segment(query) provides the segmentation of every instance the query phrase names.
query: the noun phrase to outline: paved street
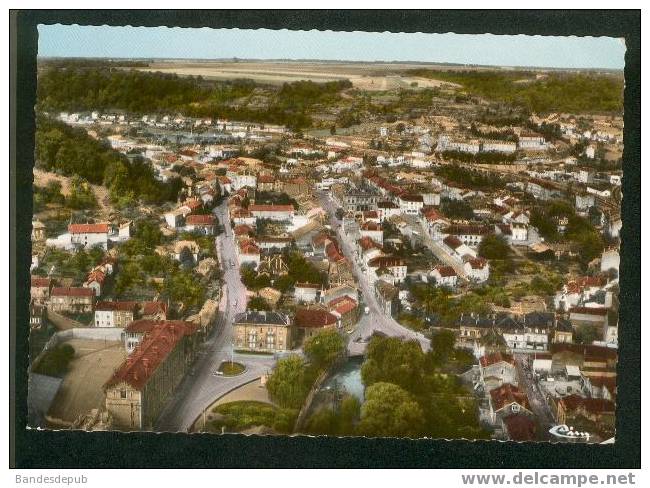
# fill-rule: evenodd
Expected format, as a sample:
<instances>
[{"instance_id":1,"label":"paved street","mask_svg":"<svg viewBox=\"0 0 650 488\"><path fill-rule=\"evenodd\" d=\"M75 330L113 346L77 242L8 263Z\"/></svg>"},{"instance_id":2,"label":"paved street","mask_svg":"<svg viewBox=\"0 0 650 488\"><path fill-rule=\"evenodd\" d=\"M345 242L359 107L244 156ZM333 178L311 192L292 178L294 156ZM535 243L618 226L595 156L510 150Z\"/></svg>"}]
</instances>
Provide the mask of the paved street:
<instances>
[{"instance_id":1,"label":"paved street","mask_svg":"<svg viewBox=\"0 0 650 488\"><path fill-rule=\"evenodd\" d=\"M409 215L406 219L409 223L411 229L416 230L421 237L423 242L431 251L437 259L446 265L453 267L460 278L467 279L467 273L466 273L462 262L457 259L454 259L446 250L443 244L432 239L422 223L417 219Z\"/></svg>"},{"instance_id":2,"label":"paved street","mask_svg":"<svg viewBox=\"0 0 650 488\"><path fill-rule=\"evenodd\" d=\"M540 430L538 434L540 440L549 440L551 437L548 431L555 423L552 413L537 382L533 379L531 369L527 365L531 356L527 354L515 354L514 356L518 374L519 388L525 392L527 396L532 410L539 424Z\"/></svg>"},{"instance_id":3,"label":"paved street","mask_svg":"<svg viewBox=\"0 0 650 488\"><path fill-rule=\"evenodd\" d=\"M365 304L370 309L368 314L363 316L350 337L348 345L348 353L352 356L363 355L367 346L367 341L375 329L389 336L418 340L425 351L429 350L430 342L423 334L417 333L401 325L391 317L383 313L378 305L374 291L370 286L356 259L354 251L348 238L342 231L341 221L337 219L335 213L337 207L325 193L319 192L319 199L322 207L328 214L332 227L336 230L341 249L347 259L351 262L354 276L362 293Z\"/></svg>"},{"instance_id":4,"label":"paved street","mask_svg":"<svg viewBox=\"0 0 650 488\"><path fill-rule=\"evenodd\" d=\"M234 354L234 360L246 366L246 372L236 377L215 376L213 373L223 361L230 360L232 349L232 326L235 315L246 310L246 289L241 281L236 257L232 231L227 211L227 204L225 200L214 212L226 231L215 238L215 243L220 264L222 268L225 286L220 305L221 315L210 336L199 352L199 356L192 370L183 380L172 396L159 418L155 430L169 432L186 432L198 416L217 399L233 389L258 377L272 369L275 362L273 356Z\"/></svg>"}]
</instances>

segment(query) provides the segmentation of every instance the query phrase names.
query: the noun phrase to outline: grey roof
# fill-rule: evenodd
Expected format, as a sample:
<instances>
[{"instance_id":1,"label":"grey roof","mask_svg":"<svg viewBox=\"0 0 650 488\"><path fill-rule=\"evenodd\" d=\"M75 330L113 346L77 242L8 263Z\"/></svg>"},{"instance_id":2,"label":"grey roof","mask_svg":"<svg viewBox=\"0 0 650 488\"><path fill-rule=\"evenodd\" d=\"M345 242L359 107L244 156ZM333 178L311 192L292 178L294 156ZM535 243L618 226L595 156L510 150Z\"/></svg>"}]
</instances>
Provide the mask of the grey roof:
<instances>
[{"instance_id":1,"label":"grey roof","mask_svg":"<svg viewBox=\"0 0 650 488\"><path fill-rule=\"evenodd\" d=\"M253 324L276 325L280 325L289 326L289 319L287 315L278 312L262 311L255 311L249 310L235 316L234 324Z\"/></svg>"}]
</instances>

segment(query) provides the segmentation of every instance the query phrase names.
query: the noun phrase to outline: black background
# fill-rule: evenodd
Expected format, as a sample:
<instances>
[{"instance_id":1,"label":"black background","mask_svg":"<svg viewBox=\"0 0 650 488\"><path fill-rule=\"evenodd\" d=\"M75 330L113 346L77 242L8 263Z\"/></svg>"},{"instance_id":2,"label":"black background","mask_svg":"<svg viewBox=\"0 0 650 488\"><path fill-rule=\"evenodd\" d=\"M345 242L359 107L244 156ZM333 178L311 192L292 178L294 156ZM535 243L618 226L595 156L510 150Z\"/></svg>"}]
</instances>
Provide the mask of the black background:
<instances>
[{"instance_id":1,"label":"black background","mask_svg":"<svg viewBox=\"0 0 650 488\"><path fill-rule=\"evenodd\" d=\"M11 415L11 466L18 468L226 468L355 467L470 468L640 468L640 388L640 14L639 10L613 11L477 11L334 11L257 10L233 11L93 11L12 11L10 45L11 58L10 129L12 148L10 155L10 265ZM620 308L617 431L615 445L521 444L490 441L467 441L286 437L247 437L235 435L124 433L104 432L42 431L26 430L27 397L29 270L31 255L32 174L34 141L34 111L36 82L37 24L55 24L205 27L351 31L434 32L602 36L625 38L627 49L625 60L625 109L623 201L622 208L623 220L620 277Z\"/></svg>"}]
</instances>

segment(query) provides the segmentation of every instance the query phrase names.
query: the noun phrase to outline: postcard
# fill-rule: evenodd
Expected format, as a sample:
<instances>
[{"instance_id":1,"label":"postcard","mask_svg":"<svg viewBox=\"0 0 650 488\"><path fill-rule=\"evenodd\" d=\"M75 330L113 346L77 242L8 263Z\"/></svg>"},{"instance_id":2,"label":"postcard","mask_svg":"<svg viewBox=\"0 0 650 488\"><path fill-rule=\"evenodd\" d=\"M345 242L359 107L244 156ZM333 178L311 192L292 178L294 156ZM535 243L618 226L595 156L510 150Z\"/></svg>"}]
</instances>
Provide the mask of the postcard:
<instances>
[{"instance_id":1,"label":"postcard","mask_svg":"<svg viewBox=\"0 0 650 488\"><path fill-rule=\"evenodd\" d=\"M616 419L623 134L624 42L613 38L143 27L39 25L30 310L29 427L60 430L276 435L348 436L589 443L614 442Z\"/></svg>"}]
</instances>

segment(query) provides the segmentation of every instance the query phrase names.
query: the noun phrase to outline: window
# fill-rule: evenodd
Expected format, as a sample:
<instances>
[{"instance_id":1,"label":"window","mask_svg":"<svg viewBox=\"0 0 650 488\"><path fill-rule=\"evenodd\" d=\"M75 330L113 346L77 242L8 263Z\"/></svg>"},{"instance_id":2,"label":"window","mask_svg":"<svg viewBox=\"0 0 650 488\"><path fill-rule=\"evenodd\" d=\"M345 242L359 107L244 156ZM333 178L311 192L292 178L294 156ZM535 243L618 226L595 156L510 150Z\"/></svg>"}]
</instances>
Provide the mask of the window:
<instances>
[{"instance_id":1,"label":"window","mask_svg":"<svg viewBox=\"0 0 650 488\"><path fill-rule=\"evenodd\" d=\"M126 390L121 390L120 393L120 398L125 399L127 398L127 394Z\"/></svg>"}]
</instances>

